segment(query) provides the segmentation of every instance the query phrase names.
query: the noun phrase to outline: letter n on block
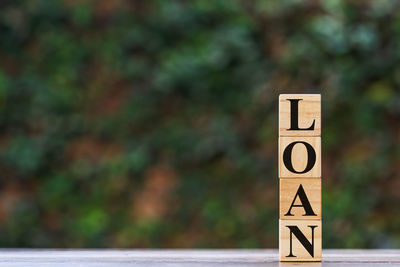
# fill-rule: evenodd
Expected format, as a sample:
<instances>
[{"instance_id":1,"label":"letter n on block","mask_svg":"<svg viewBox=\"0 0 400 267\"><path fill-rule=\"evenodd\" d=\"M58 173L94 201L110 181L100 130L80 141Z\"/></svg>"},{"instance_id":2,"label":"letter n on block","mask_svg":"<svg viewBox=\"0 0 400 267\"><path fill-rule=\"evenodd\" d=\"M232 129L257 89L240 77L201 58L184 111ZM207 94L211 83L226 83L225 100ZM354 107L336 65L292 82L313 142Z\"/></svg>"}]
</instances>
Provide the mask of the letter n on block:
<instances>
[{"instance_id":1,"label":"letter n on block","mask_svg":"<svg viewBox=\"0 0 400 267\"><path fill-rule=\"evenodd\" d=\"M298 220L300 221L292 220L279 220L280 234L280 261L321 261L322 253L321 224L321 220Z\"/></svg>"}]
</instances>

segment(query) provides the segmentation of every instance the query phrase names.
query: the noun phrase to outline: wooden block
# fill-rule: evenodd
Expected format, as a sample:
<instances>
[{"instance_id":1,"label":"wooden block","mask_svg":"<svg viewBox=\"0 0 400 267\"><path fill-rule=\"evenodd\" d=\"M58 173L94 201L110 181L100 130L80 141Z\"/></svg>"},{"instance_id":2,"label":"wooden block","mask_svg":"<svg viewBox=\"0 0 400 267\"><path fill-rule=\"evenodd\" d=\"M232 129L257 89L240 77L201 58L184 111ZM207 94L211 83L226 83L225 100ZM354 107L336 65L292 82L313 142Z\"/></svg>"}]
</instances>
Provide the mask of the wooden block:
<instances>
[{"instance_id":1,"label":"wooden block","mask_svg":"<svg viewBox=\"0 0 400 267\"><path fill-rule=\"evenodd\" d=\"M279 178L321 178L321 137L279 137Z\"/></svg>"},{"instance_id":2,"label":"wooden block","mask_svg":"<svg viewBox=\"0 0 400 267\"><path fill-rule=\"evenodd\" d=\"M280 219L285 220L317 220L321 219L321 179L309 178L284 178L280 180Z\"/></svg>"},{"instance_id":3,"label":"wooden block","mask_svg":"<svg viewBox=\"0 0 400 267\"><path fill-rule=\"evenodd\" d=\"M281 261L321 261L322 252L321 225L321 220L279 220L280 227L279 238L279 252Z\"/></svg>"},{"instance_id":4,"label":"wooden block","mask_svg":"<svg viewBox=\"0 0 400 267\"><path fill-rule=\"evenodd\" d=\"M321 94L281 94L279 97L279 136L321 136Z\"/></svg>"}]
</instances>

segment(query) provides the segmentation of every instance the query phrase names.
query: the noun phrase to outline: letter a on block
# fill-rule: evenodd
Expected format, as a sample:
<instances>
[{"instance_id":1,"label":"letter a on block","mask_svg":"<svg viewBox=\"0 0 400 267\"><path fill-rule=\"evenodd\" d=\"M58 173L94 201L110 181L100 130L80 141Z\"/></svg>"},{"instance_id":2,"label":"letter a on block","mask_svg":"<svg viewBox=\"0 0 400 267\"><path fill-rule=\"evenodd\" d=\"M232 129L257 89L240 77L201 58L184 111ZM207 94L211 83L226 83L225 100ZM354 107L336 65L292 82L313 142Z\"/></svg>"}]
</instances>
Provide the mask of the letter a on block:
<instances>
[{"instance_id":1,"label":"letter a on block","mask_svg":"<svg viewBox=\"0 0 400 267\"><path fill-rule=\"evenodd\" d=\"M290 178L284 179L280 179L280 219L287 220L314 220L321 219L321 179L307 178Z\"/></svg>"},{"instance_id":2,"label":"letter a on block","mask_svg":"<svg viewBox=\"0 0 400 267\"><path fill-rule=\"evenodd\" d=\"M321 94L281 94L279 97L279 136L321 136Z\"/></svg>"},{"instance_id":3,"label":"letter a on block","mask_svg":"<svg viewBox=\"0 0 400 267\"><path fill-rule=\"evenodd\" d=\"M292 220L280 220L280 261L321 261L322 252L321 225L321 220L296 221Z\"/></svg>"}]
</instances>

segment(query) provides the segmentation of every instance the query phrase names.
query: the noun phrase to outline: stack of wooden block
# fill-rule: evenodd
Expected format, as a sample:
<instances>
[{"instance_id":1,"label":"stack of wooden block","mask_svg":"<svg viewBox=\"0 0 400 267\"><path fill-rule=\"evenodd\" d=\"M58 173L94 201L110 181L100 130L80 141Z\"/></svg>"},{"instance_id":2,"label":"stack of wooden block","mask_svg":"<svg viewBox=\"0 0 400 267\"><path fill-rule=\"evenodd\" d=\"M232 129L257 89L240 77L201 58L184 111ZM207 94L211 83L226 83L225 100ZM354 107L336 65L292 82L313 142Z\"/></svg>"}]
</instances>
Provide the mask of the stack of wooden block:
<instances>
[{"instance_id":1,"label":"stack of wooden block","mask_svg":"<svg viewBox=\"0 0 400 267\"><path fill-rule=\"evenodd\" d=\"M280 196L279 245L281 261L321 261L322 244L321 229L321 94L282 94L279 98L279 162Z\"/></svg>"}]
</instances>

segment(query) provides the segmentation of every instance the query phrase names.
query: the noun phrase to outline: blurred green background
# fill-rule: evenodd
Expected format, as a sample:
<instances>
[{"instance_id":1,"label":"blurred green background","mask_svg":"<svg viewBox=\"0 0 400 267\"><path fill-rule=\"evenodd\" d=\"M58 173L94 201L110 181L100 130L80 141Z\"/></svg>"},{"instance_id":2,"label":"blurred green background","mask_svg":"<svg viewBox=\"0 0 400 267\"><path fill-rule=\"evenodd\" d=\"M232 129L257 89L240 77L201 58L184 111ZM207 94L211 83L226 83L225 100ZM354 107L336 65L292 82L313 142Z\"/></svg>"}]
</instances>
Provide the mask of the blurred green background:
<instances>
[{"instance_id":1,"label":"blurred green background","mask_svg":"<svg viewBox=\"0 0 400 267\"><path fill-rule=\"evenodd\" d=\"M321 1L282 0L278 1L219 1L29 0L3 0L0 8L0 247L51 247L266 248L278 246L278 181L277 168L278 94L283 93L321 93L323 98L323 247L328 248L400 248L400 57L400 2L388 0L354 1L333 0Z\"/></svg>"}]
</instances>

